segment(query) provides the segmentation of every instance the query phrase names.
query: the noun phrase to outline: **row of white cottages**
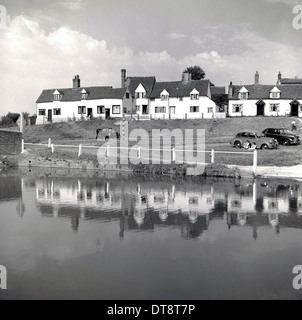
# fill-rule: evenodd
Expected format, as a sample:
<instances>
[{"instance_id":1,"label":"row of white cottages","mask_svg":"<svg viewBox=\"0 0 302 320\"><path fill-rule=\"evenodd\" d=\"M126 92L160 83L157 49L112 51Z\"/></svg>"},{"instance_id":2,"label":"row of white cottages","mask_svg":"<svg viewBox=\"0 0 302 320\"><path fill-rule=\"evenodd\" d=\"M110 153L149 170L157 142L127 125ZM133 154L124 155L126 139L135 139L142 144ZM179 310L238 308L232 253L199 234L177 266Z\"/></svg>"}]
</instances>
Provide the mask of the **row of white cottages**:
<instances>
[{"instance_id":1,"label":"row of white cottages","mask_svg":"<svg viewBox=\"0 0 302 320\"><path fill-rule=\"evenodd\" d=\"M255 73L255 83L251 85L234 85L230 83L227 95L224 87L216 87L208 80L191 80L190 73L184 72L181 81L163 82L157 82L155 77L126 77L126 69L121 69L121 88L115 88L107 86L89 87L81 87L78 74L73 80L73 87L65 89L51 89L43 90L37 101L37 124L73 120L87 119L92 117L109 118L125 118L132 117L143 120L152 119L208 119L229 117L252 116L302 116L302 79L284 79L279 72L276 85L265 85L259 84L259 73ZM228 100L224 110L217 106L214 97L223 95L227 96Z\"/></svg>"},{"instance_id":2,"label":"row of white cottages","mask_svg":"<svg viewBox=\"0 0 302 320\"><path fill-rule=\"evenodd\" d=\"M225 113L221 113L213 100L211 99L213 94L225 94L225 87L216 87L208 80L191 80L191 74L184 72L182 81L164 82L156 82L156 77L126 77L126 69L121 69L121 88L105 87L81 87L80 83L80 79L77 74L73 80L73 88L61 89L51 89L43 90L37 101L37 124L49 122L58 122L62 121L86 119L91 117L112 118L124 118L132 117L143 120L152 119L193 119L200 118L209 119L217 117L225 117Z\"/></svg>"}]
</instances>

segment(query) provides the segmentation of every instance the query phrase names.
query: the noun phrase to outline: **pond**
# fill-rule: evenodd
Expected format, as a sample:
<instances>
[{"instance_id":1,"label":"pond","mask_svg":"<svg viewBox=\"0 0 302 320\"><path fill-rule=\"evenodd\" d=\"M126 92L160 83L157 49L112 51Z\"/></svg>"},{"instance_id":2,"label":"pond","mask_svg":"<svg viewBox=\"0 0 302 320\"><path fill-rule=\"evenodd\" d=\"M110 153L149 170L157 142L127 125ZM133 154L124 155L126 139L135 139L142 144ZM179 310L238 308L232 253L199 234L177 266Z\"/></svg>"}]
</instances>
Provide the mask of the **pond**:
<instances>
[{"instance_id":1,"label":"pond","mask_svg":"<svg viewBox=\"0 0 302 320\"><path fill-rule=\"evenodd\" d=\"M7 269L7 290L0 290L0 299L81 299L122 300L141 299L145 300L264 299L302 299L302 292L293 288L293 266L302 265L302 184L295 180L237 180L157 177L57 170L23 170L19 169L0 172L0 264Z\"/></svg>"}]
</instances>

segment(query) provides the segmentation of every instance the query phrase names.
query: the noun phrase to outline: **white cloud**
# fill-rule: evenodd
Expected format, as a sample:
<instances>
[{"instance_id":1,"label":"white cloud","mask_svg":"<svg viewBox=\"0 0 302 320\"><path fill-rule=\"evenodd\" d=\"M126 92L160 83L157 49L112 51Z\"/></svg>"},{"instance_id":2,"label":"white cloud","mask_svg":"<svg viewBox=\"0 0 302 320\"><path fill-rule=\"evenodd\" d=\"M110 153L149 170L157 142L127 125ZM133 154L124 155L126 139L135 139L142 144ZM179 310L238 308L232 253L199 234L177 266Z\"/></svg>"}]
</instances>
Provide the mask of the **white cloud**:
<instances>
[{"instance_id":1,"label":"white cloud","mask_svg":"<svg viewBox=\"0 0 302 320\"><path fill-rule=\"evenodd\" d=\"M273 3L280 3L288 5L295 5L300 3L301 5L301 0L265 0L266 2Z\"/></svg>"},{"instance_id":2,"label":"white cloud","mask_svg":"<svg viewBox=\"0 0 302 320\"><path fill-rule=\"evenodd\" d=\"M58 4L61 6L71 10L78 10L83 9L85 5L83 0L63 0L58 2Z\"/></svg>"},{"instance_id":3,"label":"white cloud","mask_svg":"<svg viewBox=\"0 0 302 320\"><path fill-rule=\"evenodd\" d=\"M253 83L255 71L259 70L261 83L275 84L279 70L286 77L302 76L302 67L300 59L302 55L302 49L293 47L289 45L271 41L252 32L244 29L233 35L225 38L225 47L235 46L236 50L230 52L219 49L212 49L208 37L204 39L206 46L198 53L179 58L174 57L172 53L165 50L158 52L141 51L136 53L128 47L111 47L105 40L99 41L87 35L66 27L62 27L47 34L38 23L25 16L18 16L9 22L8 28L0 31L0 67L2 80L0 116L10 111L15 112L26 111L35 114L35 102L43 88L56 88L71 87L74 74L80 74L82 86L105 85L120 86L120 69L125 68L128 75L156 76L158 81L181 80L181 72L187 67L193 65L200 65L205 71L208 78L217 85L227 85L231 80L235 83Z\"/></svg>"}]
</instances>

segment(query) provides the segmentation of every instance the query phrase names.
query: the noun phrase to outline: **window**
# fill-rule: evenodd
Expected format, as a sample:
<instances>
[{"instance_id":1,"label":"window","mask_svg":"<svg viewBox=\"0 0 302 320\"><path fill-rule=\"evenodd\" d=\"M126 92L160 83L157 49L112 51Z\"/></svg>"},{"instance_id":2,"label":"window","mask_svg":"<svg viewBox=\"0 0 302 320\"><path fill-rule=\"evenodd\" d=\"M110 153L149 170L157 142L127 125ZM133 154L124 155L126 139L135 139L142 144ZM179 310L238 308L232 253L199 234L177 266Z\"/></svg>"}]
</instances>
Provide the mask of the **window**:
<instances>
[{"instance_id":1,"label":"window","mask_svg":"<svg viewBox=\"0 0 302 320\"><path fill-rule=\"evenodd\" d=\"M46 109L39 109L39 116L45 116L46 114Z\"/></svg>"},{"instance_id":2,"label":"window","mask_svg":"<svg viewBox=\"0 0 302 320\"><path fill-rule=\"evenodd\" d=\"M54 101L60 101L62 97L62 95L60 94L54 94L53 97L54 97Z\"/></svg>"},{"instance_id":3,"label":"window","mask_svg":"<svg viewBox=\"0 0 302 320\"><path fill-rule=\"evenodd\" d=\"M104 114L105 112L105 106L97 106L97 114Z\"/></svg>"},{"instance_id":4,"label":"window","mask_svg":"<svg viewBox=\"0 0 302 320\"><path fill-rule=\"evenodd\" d=\"M199 98L199 94L192 94L190 95L191 99L192 100L198 100Z\"/></svg>"},{"instance_id":5,"label":"window","mask_svg":"<svg viewBox=\"0 0 302 320\"><path fill-rule=\"evenodd\" d=\"M155 113L165 113L166 111L166 107L155 107Z\"/></svg>"},{"instance_id":6,"label":"window","mask_svg":"<svg viewBox=\"0 0 302 320\"><path fill-rule=\"evenodd\" d=\"M88 93L82 93L82 100L86 100L88 97Z\"/></svg>"},{"instance_id":7,"label":"window","mask_svg":"<svg viewBox=\"0 0 302 320\"><path fill-rule=\"evenodd\" d=\"M150 101L155 101L155 98L150 98Z\"/></svg>"},{"instance_id":8,"label":"window","mask_svg":"<svg viewBox=\"0 0 302 320\"><path fill-rule=\"evenodd\" d=\"M273 112L278 112L279 110L279 108L280 104L270 104L270 111Z\"/></svg>"},{"instance_id":9,"label":"window","mask_svg":"<svg viewBox=\"0 0 302 320\"><path fill-rule=\"evenodd\" d=\"M170 106L169 109L169 113L171 114L175 114L175 106Z\"/></svg>"},{"instance_id":10,"label":"window","mask_svg":"<svg viewBox=\"0 0 302 320\"><path fill-rule=\"evenodd\" d=\"M183 97L179 97L179 101L183 101Z\"/></svg>"},{"instance_id":11,"label":"window","mask_svg":"<svg viewBox=\"0 0 302 320\"><path fill-rule=\"evenodd\" d=\"M112 114L120 114L121 109L120 105L113 105L112 108Z\"/></svg>"},{"instance_id":12,"label":"window","mask_svg":"<svg viewBox=\"0 0 302 320\"><path fill-rule=\"evenodd\" d=\"M280 92L271 92L271 98L279 99L280 97Z\"/></svg>"},{"instance_id":13,"label":"window","mask_svg":"<svg viewBox=\"0 0 302 320\"><path fill-rule=\"evenodd\" d=\"M86 106L79 106L78 109L78 114L86 114Z\"/></svg>"},{"instance_id":14,"label":"window","mask_svg":"<svg viewBox=\"0 0 302 320\"><path fill-rule=\"evenodd\" d=\"M59 108L57 108L53 110L53 114L56 115L61 115L61 109Z\"/></svg>"},{"instance_id":15,"label":"window","mask_svg":"<svg viewBox=\"0 0 302 320\"><path fill-rule=\"evenodd\" d=\"M143 92L137 92L136 91L135 96L137 99L144 98L145 98L145 93Z\"/></svg>"},{"instance_id":16,"label":"window","mask_svg":"<svg viewBox=\"0 0 302 320\"><path fill-rule=\"evenodd\" d=\"M245 100L248 99L248 93L246 92L240 92L239 95L239 99Z\"/></svg>"},{"instance_id":17,"label":"window","mask_svg":"<svg viewBox=\"0 0 302 320\"><path fill-rule=\"evenodd\" d=\"M242 104L233 104L233 113L238 113L242 112Z\"/></svg>"},{"instance_id":18,"label":"window","mask_svg":"<svg viewBox=\"0 0 302 320\"><path fill-rule=\"evenodd\" d=\"M130 97L130 95L127 91L126 93L126 99L129 99Z\"/></svg>"},{"instance_id":19,"label":"window","mask_svg":"<svg viewBox=\"0 0 302 320\"><path fill-rule=\"evenodd\" d=\"M163 100L164 101L169 99L169 95L165 94L162 94L161 96L161 100Z\"/></svg>"},{"instance_id":20,"label":"window","mask_svg":"<svg viewBox=\"0 0 302 320\"><path fill-rule=\"evenodd\" d=\"M193 113L199 112L199 106L190 106L190 112Z\"/></svg>"},{"instance_id":21,"label":"window","mask_svg":"<svg viewBox=\"0 0 302 320\"><path fill-rule=\"evenodd\" d=\"M140 112L140 105L136 105L136 112Z\"/></svg>"},{"instance_id":22,"label":"window","mask_svg":"<svg viewBox=\"0 0 302 320\"><path fill-rule=\"evenodd\" d=\"M208 109L208 113L213 113L213 107L209 107Z\"/></svg>"}]
</instances>

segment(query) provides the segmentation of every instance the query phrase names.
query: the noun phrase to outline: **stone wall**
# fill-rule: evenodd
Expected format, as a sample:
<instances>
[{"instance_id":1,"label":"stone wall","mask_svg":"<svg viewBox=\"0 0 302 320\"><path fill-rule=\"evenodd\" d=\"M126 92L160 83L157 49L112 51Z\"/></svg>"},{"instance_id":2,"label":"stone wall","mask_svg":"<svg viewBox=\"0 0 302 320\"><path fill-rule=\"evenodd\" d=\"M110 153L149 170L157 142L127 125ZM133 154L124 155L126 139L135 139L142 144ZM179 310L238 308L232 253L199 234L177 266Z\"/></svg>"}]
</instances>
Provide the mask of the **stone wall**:
<instances>
[{"instance_id":1,"label":"stone wall","mask_svg":"<svg viewBox=\"0 0 302 320\"><path fill-rule=\"evenodd\" d=\"M13 131L0 130L0 155L16 155L20 154L21 150L22 133L21 132Z\"/></svg>"}]
</instances>

